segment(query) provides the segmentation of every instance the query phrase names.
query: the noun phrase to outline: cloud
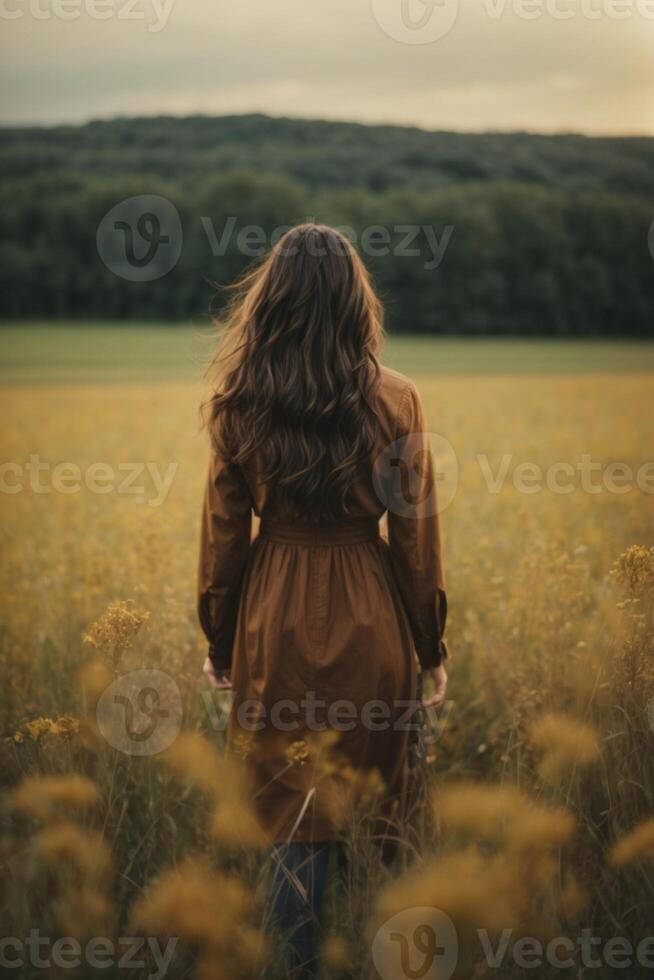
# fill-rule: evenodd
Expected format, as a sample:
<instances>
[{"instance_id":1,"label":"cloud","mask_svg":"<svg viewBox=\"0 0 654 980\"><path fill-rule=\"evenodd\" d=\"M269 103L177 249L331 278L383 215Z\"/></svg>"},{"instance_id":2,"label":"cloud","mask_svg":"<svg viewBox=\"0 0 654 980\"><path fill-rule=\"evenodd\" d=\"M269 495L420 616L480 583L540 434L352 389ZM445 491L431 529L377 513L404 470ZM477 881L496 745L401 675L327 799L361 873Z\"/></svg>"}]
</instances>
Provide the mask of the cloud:
<instances>
[{"instance_id":1,"label":"cloud","mask_svg":"<svg viewBox=\"0 0 654 980\"><path fill-rule=\"evenodd\" d=\"M3 25L0 115L7 121L64 121L119 114L267 111L273 114L413 123L431 128L567 130L594 132L654 132L654 75L650 61L654 40L654 0L650 0L651 17L642 16L647 0L634 0L626 18L617 20L605 13L613 0L542 0L550 9L538 8L539 0L462 0L456 21L444 37L430 44L406 44L389 36L385 12L406 2L411 16L431 13L424 0L239 0L230 4L213 0L176 0L164 25L160 5L171 0L139 0L131 12L140 19L125 19L126 0L103 0L111 17L100 21L91 15L98 0L78 0L77 18L63 21L53 15L60 0L38 0L42 20L29 14L34 0L5 0L5 7L23 12Z\"/></svg>"}]
</instances>

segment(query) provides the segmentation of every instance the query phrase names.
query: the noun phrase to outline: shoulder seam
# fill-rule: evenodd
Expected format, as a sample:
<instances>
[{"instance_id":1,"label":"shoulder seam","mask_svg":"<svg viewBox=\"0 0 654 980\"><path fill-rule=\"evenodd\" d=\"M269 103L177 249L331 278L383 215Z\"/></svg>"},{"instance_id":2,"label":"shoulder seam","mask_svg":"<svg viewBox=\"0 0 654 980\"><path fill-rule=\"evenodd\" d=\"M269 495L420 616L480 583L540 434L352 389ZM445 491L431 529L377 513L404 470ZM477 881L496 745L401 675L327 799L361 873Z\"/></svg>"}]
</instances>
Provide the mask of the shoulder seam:
<instances>
[{"instance_id":1,"label":"shoulder seam","mask_svg":"<svg viewBox=\"0 0 654 980\"><path fill-rule=\"evenodd\" d=\"M398 405L397 415L395 422L395 439L397 439L399 434L399 426L402 413L407 396L412 392L413 386L411 379L407 379L405 386L403 389Z\"/></svg>"}]
</instances>

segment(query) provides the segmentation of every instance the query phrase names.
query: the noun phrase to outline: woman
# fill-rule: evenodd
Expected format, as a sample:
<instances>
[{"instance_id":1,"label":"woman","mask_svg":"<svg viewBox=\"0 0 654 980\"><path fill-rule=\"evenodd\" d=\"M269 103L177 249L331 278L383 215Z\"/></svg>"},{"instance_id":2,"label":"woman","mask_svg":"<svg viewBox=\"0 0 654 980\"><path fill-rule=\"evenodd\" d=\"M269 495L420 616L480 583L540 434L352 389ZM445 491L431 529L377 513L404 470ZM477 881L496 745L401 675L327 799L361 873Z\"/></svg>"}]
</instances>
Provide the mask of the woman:
<instances>
[{"instance_id":1,"label":"woman","mask_svg":"<svg viewBox=\"0 0 654 980\"><path fill-rule=\"evenodd\" d=\"M213 364L213 395L207 408L212 454L204 501L199 570L199 616L210 647L204 671L216 689L233 689L229 744L246 755L259 817L280 862L276 909L283 926L298 920L298 903L310 899L317 915L324 881L327 843L343 834L349 803L371 794L375 831L381 838L401 824L407 793L408 751L419 669L432 675L435 690L424 706L440 704L446 689L444 630L446 607L433 468L421 403L413 382L377 363L382 337L382 311L366 270L350 242L333 228L308 223L288 231L260 266L245 278L227 314L225 335ZM304 976L314 976L315 928L294 937L296 961L304 960ZM380 536L379 520L387 514L387 540ZM253 514L261 520L258 534L251 540Z\"/></svg>"}]
</instances>

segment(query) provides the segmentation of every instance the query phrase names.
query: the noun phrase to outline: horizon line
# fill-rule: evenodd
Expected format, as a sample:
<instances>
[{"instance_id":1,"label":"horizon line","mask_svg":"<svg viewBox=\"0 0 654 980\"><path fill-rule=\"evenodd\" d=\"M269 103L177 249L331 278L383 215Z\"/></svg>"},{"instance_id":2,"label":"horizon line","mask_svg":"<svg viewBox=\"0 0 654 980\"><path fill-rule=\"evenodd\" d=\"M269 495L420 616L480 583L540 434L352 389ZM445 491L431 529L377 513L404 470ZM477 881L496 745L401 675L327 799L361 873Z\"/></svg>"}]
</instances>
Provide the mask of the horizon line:
<instances>
[{"instance_id":1,"label":"horizon line","mask_svg":"<svg viewBox=\"0 0 654 980\"><path fill-rule=\"evenodd\" d=\"M255 109L243 112L226 112L213 114L205 111L179 113L169 112L140 113L133 115L122 113L94 115L75 120L39 121L6 121L0 118L0 130L42 129L47 130L63 128L79 129L93 124L123 121L147 121L161 119L185 120L192 119L229 119L259 117L281 122L316 123L348 125L371 129L388 129L415 130L428 134L451 134L463 136L482 136L486 135L505 136L523 135L533 137L568 137L573 136L591 140L614 139L654 139L654 132L592 132L570 129L558 129L544 130L521 127L509 128L467 129L433 128L416 123L336 117L295 115L284 113L280 114Z\"/></svg>"}]
</instances>

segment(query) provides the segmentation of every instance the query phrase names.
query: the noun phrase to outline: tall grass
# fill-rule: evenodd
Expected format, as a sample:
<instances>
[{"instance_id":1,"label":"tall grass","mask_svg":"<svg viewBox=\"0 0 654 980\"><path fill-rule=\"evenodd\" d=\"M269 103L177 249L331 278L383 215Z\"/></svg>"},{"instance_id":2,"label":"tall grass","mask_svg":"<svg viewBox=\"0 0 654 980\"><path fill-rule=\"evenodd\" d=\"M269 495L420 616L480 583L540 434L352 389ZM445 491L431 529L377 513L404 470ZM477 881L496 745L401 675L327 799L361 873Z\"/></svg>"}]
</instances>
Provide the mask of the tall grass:
<instances>
[{"instance_id":1,"label":"tall grass","mask_svg":"<svg viewBox=\"0 0 654 980\"><path fill-rule=\"evenodd\" d=\"M380 927L408 909L437 908L454 922L459 938L458 976L581 976L578 951L574 967L526 969L509 954L498 971L484 963L479 929L495 948L509 928L511 940L577 938L587 929L604 944L617 935L636 945L654 932L654 568L652 496L641 489L520 493L510 480L495 494L483 482L482 452L494 472L510 453L509 475L518 463L576 462L584 452L603 465L622 460L638 471L651 444L652 376L422 379L421 386L432 429L450 439L458 457L460 486L443 517L450 599L450 701L430 750L417 835L406 833L392 864L381 861L366 818L374 805L374 786L343 794L348 863L332 886L323 960L325 977L376 977L371 957ZM152 462L178 465L169 495L158 507L148 506L157 493L144 474L145 493L23 491L3 494L2 632L4 657L0 702L4 738L0 752L4 789L0 813L4 935L24 937L35 927L48 937L180 936L168 977L254 978L267 963L270 975L284 976L283 948L268 935L264 898L269 861L241 768L222 754L224 695L209 696L200 676L203 648L195 618L194 582L200 499L207 453L196 424L197 391L190 385L142 387L19 388L0 397L4 413L10 417L2 458L24 464L32 453L53 465ZM182 709L182 732L157 756L126 754L106 741L95 709L112 679L141 668L163 671L175 680ZM423 962L419 913L408 913L405 952L416 969ZM608 980L617 970L604 961L592 975ZM287 764L307 765L307 754L297 746ZM636 964L618 975L645 976L649 970ZM24 965L20 976L42 976L44 971ZM75 976L97 976L82 963ZM335 773L346 790L352 774ZM130 975L148 975L152 962Z\"/></svg>"}]
</instances>

